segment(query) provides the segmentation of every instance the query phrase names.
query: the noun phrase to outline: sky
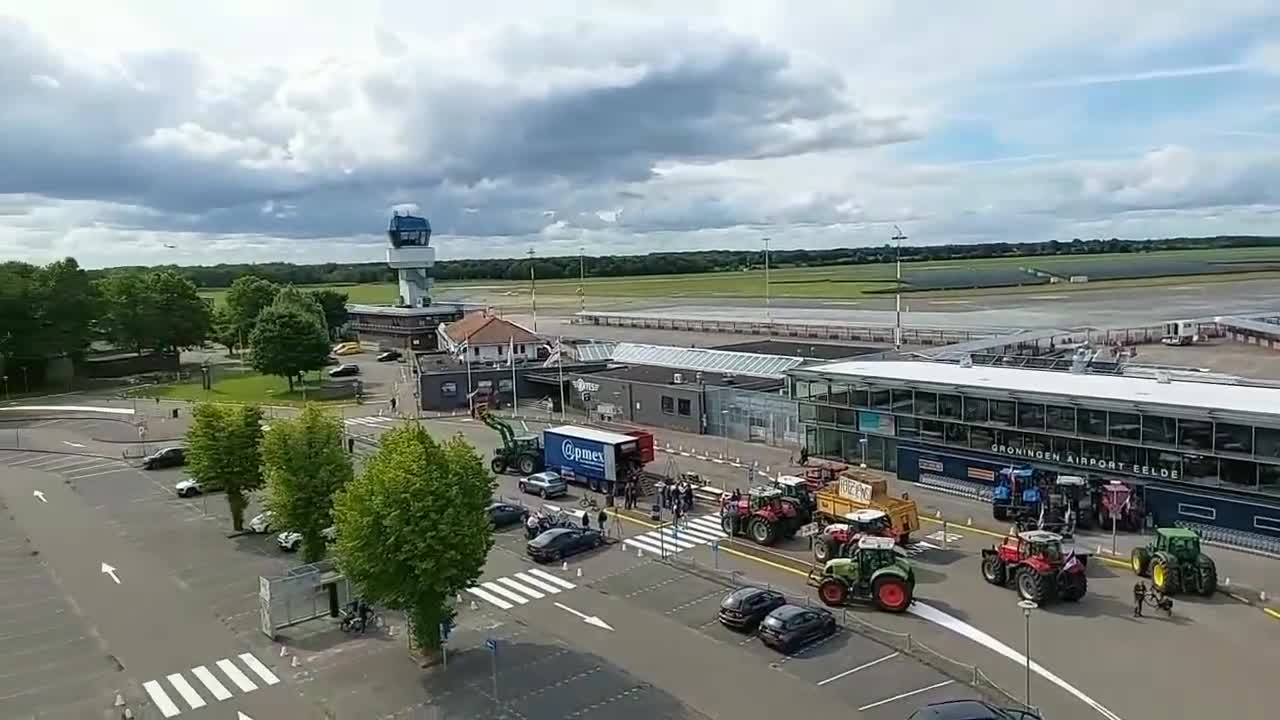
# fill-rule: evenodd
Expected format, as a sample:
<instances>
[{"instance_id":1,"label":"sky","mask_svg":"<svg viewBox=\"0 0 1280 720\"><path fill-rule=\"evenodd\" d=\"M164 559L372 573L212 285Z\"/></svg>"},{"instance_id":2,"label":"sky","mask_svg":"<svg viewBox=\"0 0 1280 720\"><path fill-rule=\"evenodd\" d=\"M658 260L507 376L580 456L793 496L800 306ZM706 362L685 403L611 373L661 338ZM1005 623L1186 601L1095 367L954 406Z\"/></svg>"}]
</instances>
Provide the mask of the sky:
<instances>
[{"instance_id":1,"label":"sky","mask_svg":"<svg viewBox=\"0 0 1280 720\"><path fill-rule=\"evenodd\" d=\"M913 244L1280 233L1280 6L1272 0L939 3L913 0L770 2L763 0L420 1L232 0L210 3L115 0L110 13L86 13L84 2L0 0L0 258L44 262L72 255L86 266L380 260L387 219L397 209L430 217L440 258L622 254L707 249L850 247L885 244L899 225Z\"/></svg>"}]
</instances>

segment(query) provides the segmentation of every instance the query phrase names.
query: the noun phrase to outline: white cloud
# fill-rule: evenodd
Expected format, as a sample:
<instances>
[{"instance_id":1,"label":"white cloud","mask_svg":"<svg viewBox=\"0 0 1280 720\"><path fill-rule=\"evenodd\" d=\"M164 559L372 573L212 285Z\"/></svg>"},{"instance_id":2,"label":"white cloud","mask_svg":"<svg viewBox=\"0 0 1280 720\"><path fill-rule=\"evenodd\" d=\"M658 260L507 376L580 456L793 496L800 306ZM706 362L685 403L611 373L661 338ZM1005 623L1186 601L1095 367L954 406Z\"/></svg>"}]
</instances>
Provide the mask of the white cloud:
<instances>
[{"instance_id":1,"label":"white cloud","mask_svg":"<svg viewBox=\"0 0 1280 720\"><path fill-rule=\"evenodd\" d=\"M1280 204L1280 156L1266 110L1280 84L1280 46L1256 42L1256 29L1277 18L1270 2L1219 2L1211 14L1195 2L1078 2L1052 10L1012 0L975 7L921 2L810 3L804 11L766 0L609 1L548 0L533 7L500 0L447 4L385 0L372 8L326 0L175 7L128 0L94 21L94 33L66 34L83 10L70 1L16 5L0 2L0 252L40 261L71 252L87 264L253 260L377 260L381 229L394 208L430 215L443 257L571 252L584 242L593 254L752 245L767 234L778 247L882 244L898 223L921 243L1066 238L1110 233L1143 236L1262 231ZM1144 117L1138 90L1158 85L1166 100ZM1131 97L1095 96L1122 84Z\"/></svg>"}]
</instances>

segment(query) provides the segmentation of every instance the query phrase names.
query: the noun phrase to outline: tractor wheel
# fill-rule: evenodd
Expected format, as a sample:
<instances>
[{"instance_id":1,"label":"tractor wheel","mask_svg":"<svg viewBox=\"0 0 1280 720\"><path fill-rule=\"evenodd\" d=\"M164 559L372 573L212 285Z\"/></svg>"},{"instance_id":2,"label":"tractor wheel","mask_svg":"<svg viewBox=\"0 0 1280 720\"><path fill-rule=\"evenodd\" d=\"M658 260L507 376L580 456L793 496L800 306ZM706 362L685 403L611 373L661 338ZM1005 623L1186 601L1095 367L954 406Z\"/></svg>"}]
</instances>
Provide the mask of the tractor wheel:
<instances>
[{"instance_id":1,"label":"tractor wheel","mask_svg":"<svg viewBox=\"0 0 1280 720\"><path fill-rule=\"evenodd\" d=\"M1180 577L1177 568L1158 558L1151 563L1150 572L1153 587L1163 594L1172 595L1180 591Z\"/></svg>"},{"instance_id":2,"label":"tractor wheel","mask_svg":"<svg viewBox=\"0 0 1280 720\"><path fill-rule=\"evenodd\" d=\"M1009 512L1007 508L998 506L993 508L993 519L1000 521L1007 521L1009 518Z\"/></svg>"},{"instance_id":3,"label":"tractor wheel","mask_svg":"<svg viewBox=\"0 0 1280 720\"><path fill-rule=\"evenodd\" d=\"M1150 569L1150 553L1147 547L1135 547L1131 554L1131 568L1138 577L1146 577Z\"/></svg>"},{"instance_id":4,"label":"tractor wheel","mask_svg":"<svg viewBox=\"0 0 1280 720\"><path fill-rule=\"evenodd\" d=\"M838 579L829 577L823 580L819 586L818 591L821 601L826 605L832 607L842 607L846 602L849 591L847 585L842 581Z\"/></svg>"},{"instance_id":5,"label":"tractor wheel","mask_svg":"<svg viewBox=\"0 0 1280 720\"><path fill-rule=\"evenodd\" d=\"M905 612L912 600L912 591L907 581L900 577L893 575L885 575L875 580L872 589L874 602L878 609L888 612L897 613Z\"/></svg>"},{"instance_id":6,"label":"tractor wheel","mask_svg":"<svg viewBox=\"0 0 1280 720\"><path fill-rule=\"evenodd\" d=\"M526 455L519 458L519 470L524 475L531 475L537 471L537 465L535 460L532 456Z\"/></svg>"},{"instance_id":7,"label":"tractor wheel","mask_svg":"<svg viewBox=\"0 0 1280 720\"><path fill-rule=\"evenodd\" d=\"M733 531L734 517L729 515L722 515L721 522L722 529L726 536L733 537L735 533Z\"/></svg>"},{"instance_id":8,"label":"tractor wheel","mask_svg":"<svg viewBox=\"0 0 1280 720\"><path fill-rule=\"evenodd\" d=\"M1001 586L1006 585L1008 578L1006 564L995 553L983 558L981 569L984 579L989 583L994 585Z\"/></svg>"},{"instance_id":9,"label":"tractor wheel","mask_svg":"<svg viewBox=\"0 0 1280 720\"><path fill-rule=\"evenodd\" d=\"M1017 588L1022 599L1034 602L1038 605L1043 605L1048 601L1051 595L1051 574L1041 574L1028 567L1024 567L1019 570L1017 577Z\"/></svg>"},{"instance_id":10,"label":"tractor wheel","mask_svg":"<svg viewBox=\"0 0 1280 720\"><path fill-rule=\"evenodd\" d=\"M832 557L834 542L832 539L825 537L819 537L815 539L813 549L815 560L820 563L824 563Z\"/></svg>"},{"instance_id":11,"label":"tractor wheel","mask_svg":"<svg viewBox=\"0 0 1280 720\"><path fill-rule=\"evenodd\" d=\"M1070 572L1063 573L1059 579L1059 594L1062 599L1069 602L1076 602L1083 598L1087 593L1087 577L1084 572Z\"/></svg>"},{"instance_id":12,"label":"tractor wheel","mask_svg":"<svg viewBox=\"0 0 1280 720\"><path fill-rule=\"evenodd\" d=\"M1197 589L1200 595L1208 597L1215 593L1218 585L1218 581L1215 563L1209 557L1201 555L1196 568L1197 573L1198 585Z\"/></svg>"},{"instance_id":13,"label":"tractor wheel","mask_svg":"<svg viewBox=\"0 0 1280 720\"><path fill-rule=\"evenodd\" d=\"M507 463L502 457L494 457L491 461L491 471L495 474L504 474L507 469Z\"/></svg>"},{"instance_id":14,"label":"tractor wheel","mask_svg":"<svg viewBox=\"0 0 1280 720\"><path fill-rule=\"evenodd\" d=\"M778 538L778 533L777 524L762 517L754 517L751 522L748 529L751 537L754 542L762 546L771 546L775 544Z\"/></svg>"}]
</instances>

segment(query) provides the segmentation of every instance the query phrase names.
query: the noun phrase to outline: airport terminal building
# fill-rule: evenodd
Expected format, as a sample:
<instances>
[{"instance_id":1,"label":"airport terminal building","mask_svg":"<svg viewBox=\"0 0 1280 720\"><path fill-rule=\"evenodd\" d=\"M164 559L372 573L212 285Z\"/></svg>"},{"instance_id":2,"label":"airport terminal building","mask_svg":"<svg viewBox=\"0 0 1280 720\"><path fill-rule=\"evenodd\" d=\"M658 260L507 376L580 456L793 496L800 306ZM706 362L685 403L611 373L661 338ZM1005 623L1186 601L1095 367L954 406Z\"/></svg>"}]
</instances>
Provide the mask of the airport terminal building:
<instances>
[{"instance_id":1,"label":"airport terminal building","mask_svg":"<svg viewBox=\"0 0 1280 720\"><path fill-rule=\"evenodd\" d=\"M851 361L796 368L789 373L810 453L896 472L903 479L946 488L958 484L990 485L1002 467L1028 465L1058 472L1122 479L1140 486L1154 524L1192 523L1280 538L1280 388L1171 379L1165 372L1146 377L999 366L903 360Z\"/></svg>"}]
</instances>

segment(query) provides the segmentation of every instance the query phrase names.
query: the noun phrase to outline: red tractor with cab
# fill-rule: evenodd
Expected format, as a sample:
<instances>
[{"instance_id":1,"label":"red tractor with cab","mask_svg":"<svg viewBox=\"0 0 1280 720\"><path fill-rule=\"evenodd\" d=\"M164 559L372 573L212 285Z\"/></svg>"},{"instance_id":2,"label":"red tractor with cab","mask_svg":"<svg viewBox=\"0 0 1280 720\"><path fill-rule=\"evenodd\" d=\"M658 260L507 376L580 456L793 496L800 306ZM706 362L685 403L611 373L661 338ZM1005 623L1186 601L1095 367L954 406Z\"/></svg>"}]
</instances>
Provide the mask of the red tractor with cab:
<instances>
[{"instance_id":1,"label":"red tractor with cab","mask_svg":"<svg viewBox=\"0 0 1280 720\"><path fill-rule=\"evenodd\" d=\"M793 537L803 523L796 505L785 500L781 490L770 487L757 487L749 490L746 496L735 499L728 495L721 503L721 522L724 532L732 536L747 536L756 543L763 546L772 546L782 539Z\"/></svg>"},{"instance_id":2,"label":"red tractor with cab","mask_svg":"<svg viewBox=\"0 0 1280 720\"><path fill-rule=\"evenodd\" d=\"M884 537L898 540L888 514L878 509L866 508L846 513L843 517L843 521L826 525L820 533L813 538L813 549L815 560L821 563L833 558L848 557L850 552L863 537Z\"/></svg>"},{"instance_id":3,"label":"red tractor with cab","mask_svg":"<svg viewBox=\"0 0 1280 720\"><path fill-rule=\"evenodd\" d=\"M1041 605L1058 600L1074 602L1083 598L1087 592L1087 556L1072 552L1064 556L1062 545L1062 536L1048 531L1034 530L1009 536L997 547L983 549L981 569L984 580L994 585L1007 586L1012 583L1022 599Z\"/></svg>"}]
</instances>

